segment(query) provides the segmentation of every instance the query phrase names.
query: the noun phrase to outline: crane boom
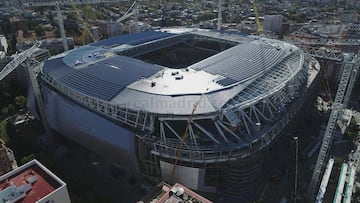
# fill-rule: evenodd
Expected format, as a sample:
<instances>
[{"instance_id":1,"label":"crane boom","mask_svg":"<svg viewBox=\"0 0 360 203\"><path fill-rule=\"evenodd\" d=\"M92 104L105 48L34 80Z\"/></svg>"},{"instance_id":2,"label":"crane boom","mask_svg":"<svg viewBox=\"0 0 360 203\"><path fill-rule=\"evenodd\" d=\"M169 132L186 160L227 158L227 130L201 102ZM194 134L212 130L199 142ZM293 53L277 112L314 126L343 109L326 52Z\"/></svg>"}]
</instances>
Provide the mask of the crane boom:
<instances>
[{"instance_id":1,"label":"crane boom","mask_svg":"<svg viewBox=\"0 0 360 203\"><path fill-rule=\"evenodd\" d=\"M41 41L36 41L32 47L20 53L16 54L15 58L9 63L4 67L0 73L0 81L4 78L14 70L21 64L25 62L26 65L25 70L27 72L29 79L31 85L33 89L36 101L39 107L40 116L44 126L46 133L50 139L47 141L51 141L52 136L52 132L47 121L47 120L44 108L44 102L43 102L40 89L36 79L36 75L34 71L33 66L28 59L29 59L34 51L41 45Z\"/></svg>"},{"instance_id":2,"label":"crane boom","mask_svg":"<svg viewBox=\"0 0 360 203\"><path fill-rule=\"evenodd\" d=\"M119 23L131 16L135 14L136 12L135 11L131 11L131 12L124 14L124 15L115 21L118 23Z\"/></svg>"},{"instance_id":3,"label":"crane boom","mask_svg":"<svg viewBox=\"0 0 360 203\"><path fill-rule=\"evenodd\" d=\"M73 0L71 0L72 6L75 11L77 15L77 18L83 23L84 27L85 33L88 33L91 38L94 42L97 41L91 31L90 31L88 22L84 20L84 18L82 17L78 8Z\"/></svg>"},{"instance_id":4,"label":"crane boom","mask_svg":"<svg viewBox=\"0 0 360 203\"><path fill-rule=\"evenodd\" d=\"M261 34L263 31L262 24L259 18L259 14L257 5L256 0L253 0L253 8L255 15L255 17L257 25L257 30L258 34Z\"/></svg>"},{"instance_id":5,"label":"crane boom","mask_svg":"<svg viewBox=\"0 0 360 203\"><path fill-rule=\"evenodd\" d=\"M179 148L177 152L175 161L170 175L169 183L171 184L173 183L173 179L176 169L179 158L180 159L183 147L184 143L185 145L185 140L187 139L189 135L188 131L194 115L197 107L201 101L204 95L205 94L202 94L198 101L194 104L194 106L192 110L192 112L187 122L186 128L181 140L181 142Z\"/></svg>"},{"instance_id":6,"label":"crane boom","mask_svg":"<svg viewBox=\"0 0 360 203\"><path fill-rule=\"evenodd\" d=\"M60 9L59 3L57 1L56 4L55 4L57 16L59 28L62 40L64 51L68 51L69 49L66 36L65 30L63 22L62 15Z\"/></svg>"},{"instance_id":7,"label":"crane boom","mask_svg":"<svg viewBox=\"0 0 360 203\"><path fill-rule=\"evenodd\" d=\"M218 0L218 17L217 30L221 31L222 17L222 0Z\"/></svg>"},{"instance_id":8,"label":"crane boom","mask_svg":"<svg viewBox=\"0 0 360 203\"><path fill-rule=\"evenodd\" d=\"M16 55L13 60L6 65L0 72L0 81L3 79L14 70L22 63L28 58L29 58L34 51L41 45L41 42L37 41L39 42L35 42L34 45L30 48Z\"/></svg>"}]
</instances>

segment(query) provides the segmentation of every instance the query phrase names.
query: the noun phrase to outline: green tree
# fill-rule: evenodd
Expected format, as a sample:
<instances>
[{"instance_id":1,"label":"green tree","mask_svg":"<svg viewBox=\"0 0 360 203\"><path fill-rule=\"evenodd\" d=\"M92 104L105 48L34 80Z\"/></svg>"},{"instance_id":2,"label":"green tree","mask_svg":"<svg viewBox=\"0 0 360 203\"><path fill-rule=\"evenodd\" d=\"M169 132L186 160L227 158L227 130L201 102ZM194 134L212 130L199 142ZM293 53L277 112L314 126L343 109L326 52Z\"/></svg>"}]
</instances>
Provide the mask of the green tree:
<instances>
[{"instance_id":1,"label":"green tree","mask_svg":"<svg viewBox=\"0 0 360 203\"><path fill-rule=\"evenodd\" d=\"M7 115L9 112L8 107L5 107L1 109L1 114L3 115Z\"/></svg>"},{"instance_id":2,"label":"green tree","mask_svg":"<svg viewBox=\"0 0 360 203\"><path fill-rule=\"evenodd\" d=\"M30 154L27 156L22 157L20 162L22 163L20 164L24 164L34 159L36 159L36 155L34 154Z\"/></svg>"},{"instance_id":3,"label":"green tree","mask_svg":"<svg viewBox=\"0 0 360 203\"><path fill-rule=\"evenodd\" d=\"M31 18L27 20L28 25L28 29L30 30L34 30L37 25L37 23Z\"/></svg>"},{"instance_id":4,"label":"green tree","mask_svg":"<svg viewBox=\"0 0 360 203\"><path fill-rule=\"evenodd\" d=\"M5 121L1 121L0 124L0 139L4 141L6 144L9 140L9 139L6 128L7 126L7 122Z\"/></svg>"},{"instance_id":5,"label":"green tree","mask_svg":"<svg viewBox=\"0 0 360 203\"><path fill-rule=\"evenodd\" d=\"M15 110L15 106L13 104L9 104L7 108L8 108L8 113L13 113Z\"/></svg>"},{"instance_id":6,"label":"green tree","mask_svg":"<svg viewBox=\"0 0 360 203\"><path fill-rule=\"evenodd\" d=\"M9 83L5 82L1 82L0 85L0 97L9 97L10 95L8 91L9 91L9 87L10 87Z\"/></svg>"},{"instance_id":7,"label":"green tree","mask_svg":"<svg viewBox=\"0 0 360 203\"><path fill-rule=\"evenodd\" d=\"M18 108L23 108L25 106L26 102L26 97L25 97L21 95L14 98L15 102L15 103Z\"/></svg>"},{"instance_id":8,"label":"green tree","mask_svg":"<svg viewBox=\"0 0 360 203\"><path fill-rule=\"evenodd\" d=\"M43 27L40 25L39 25L34 28L37 38L38 37L40 37L45 35L45 33Z\"/></svg>"},{"instance_id":9,"label":"green tree","mask_svg":"<svg viewBox=\"0 0 360 203\"><path fill-rule=\"evenodd\" d=\"M350 124L346 130L344 136L345 139L351 139L357 136L359 132L360 129L358 127L355 119L353 117L350 122Z\"/></svg>"}]
</instances>

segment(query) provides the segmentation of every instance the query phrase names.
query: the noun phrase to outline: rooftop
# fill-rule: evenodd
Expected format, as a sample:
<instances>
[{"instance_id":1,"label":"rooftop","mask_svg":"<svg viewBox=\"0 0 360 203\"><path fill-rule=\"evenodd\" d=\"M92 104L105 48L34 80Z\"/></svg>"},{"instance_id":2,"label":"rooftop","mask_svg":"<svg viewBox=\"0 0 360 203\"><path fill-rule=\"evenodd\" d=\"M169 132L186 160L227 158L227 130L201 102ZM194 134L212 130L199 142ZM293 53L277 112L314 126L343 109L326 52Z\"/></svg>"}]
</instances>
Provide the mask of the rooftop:
<instances>
[{"instance_id":1,"label":"rooftop","mask_svg":"<svg viewBox=\"0 0 360 203\"><path fill-rule=\"evenodd\" d=\"M222 108L229 100L240 92L253 81L260 78L271 70L276 71L279 65L288 71L286 62L297 67L290 71L289 76L293 76L302 67L301 52L298 48L290 44L275 40L262 38L255 36L245 36L240 34L210 31L195 29L169 29L158 31L151 31L116 37L90 44L52 57L43 66L43 78L57 88L73 91L80 95L130 109L161 114L187 115L191 113L195 102L204 94L203 104L197 108L197 114L211 114ZM269 81L277 80L282 83L292 77L282 77L278 79L270 78ZM290 61L283 61L288 58L295 58L297 63ZM268 87L264 95L271 92Z\"/></svg>"},{"instance_id":2,"label":"rooftop","mask_svg":"<svg viewBox=\"0 0 360 203\"><path fill-rule=\"evenodd\" d=\"M213 202L209 200L196 193L193 191L178 183L177 183L172 186L168 185L164 182L159 184L156 188L152 190L144 197L144 201L154 203L152 202L161 203L176 203L180 202L189 203L211 203Z\"/></svg>"},{"instance_id":3,"label":"rooftop","mask_svg":"<svg viewBox=\"0 0 360 203\"><path fill-rule=\"evenodd\" d=\"M26 203L32 203L37 202L61 187L66 186L65 183L44 167L42 164L35 160L33 160L14 170L0 177L0 202L13 203L17 202Z\"/></svg>"}]
</instances>

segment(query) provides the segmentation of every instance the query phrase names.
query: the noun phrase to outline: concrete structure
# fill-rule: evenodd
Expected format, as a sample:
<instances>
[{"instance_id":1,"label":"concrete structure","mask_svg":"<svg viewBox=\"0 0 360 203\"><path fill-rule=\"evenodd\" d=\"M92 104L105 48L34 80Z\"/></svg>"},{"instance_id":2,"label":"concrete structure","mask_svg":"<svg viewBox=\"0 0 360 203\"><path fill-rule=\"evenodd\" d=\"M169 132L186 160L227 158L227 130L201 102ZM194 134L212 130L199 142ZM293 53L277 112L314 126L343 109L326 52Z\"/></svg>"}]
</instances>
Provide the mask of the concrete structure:
<instances>
[{"instance_id":1,"label":"concrete structure","mask_svg":"<svg viewBox=\"0 0 360 203\"><path fill-rule=\"evenodd\" d=\"M281 34L282 29L283 17L282 15L266 15L264 16L264 20L263 27L264 31L268 31L273 32L277 34Z\"/></svg>"},{"instance_id":2,"label":"concrete structure","mask_svg":"<svg viewBox=\"0 0 360 203\"><path fill-rule=\"evenodd\" d=\"M356 11L352 10L354 11L346 11L343 13L342 13L341 17L341 21L344 23L359 23L359 15Z\"/></svg>"},{"instance_id":3,"label":"concrete structure","mask_svg":"<svg viewBox=\"0 0 360 203\"><path fill-rule=\"evenodd\" d=\"M37 160L33 160L0 177L0 198L3 202L7 202L38 203L45 203L54 202L69 203L71 202L69 196L66 184L39 162Z\"/></svg>"},{"instance_id":4,"label":"concrete structure","mask_svg":"<svg viewBox=\"0 0 360 203\"><path fill-rule=\"evenodd\" d=\"M42 85L41 89L49 124L53 129L87 147L117 162L124 164L135 172L140 172L153 181L165 180L178 182L194 190L217 193L228 201L239 201L251 199L261 172L264 153L267 153L267 148L301 107L317 77L319 65L315 59L308 58L301 50L293 45L276 40L238 34L194 29L166 29L159 31L150 31L121 36L101 41L52 57L44 63L40 79ZM30 88L28 98L28 108L37 116L33 94ZM182 142L181 156L177 153ZM189 117L193 114L192 121L188 122ZM194 103L198 104L195 110Z\"/></svg>"},{"instance_id":5,"label":"concrete structure","mask_svg":"<svg viewBox=\"0 0 360 203\"><path fill-rule=\"evenodd\" d=\"M121 25L115 21L97 20L90 20L89 22L93 24L98 27L99 27L99 31L105 36L108 38L117 36L121 34Z\"/></svg>"},{"instance_id":6,"label":"concrete structure","mask_svg":"<svg viewBox=\"0 0 360 203\"><path fill-rule=\"evenodd\" d=\"M10 21L11 28L13 32L15 32L19 30L23 30L24 31L28 29L28 25L26 19L25 19L21 16L14 16L9 19Z\"/></svg>"}]
</instances>

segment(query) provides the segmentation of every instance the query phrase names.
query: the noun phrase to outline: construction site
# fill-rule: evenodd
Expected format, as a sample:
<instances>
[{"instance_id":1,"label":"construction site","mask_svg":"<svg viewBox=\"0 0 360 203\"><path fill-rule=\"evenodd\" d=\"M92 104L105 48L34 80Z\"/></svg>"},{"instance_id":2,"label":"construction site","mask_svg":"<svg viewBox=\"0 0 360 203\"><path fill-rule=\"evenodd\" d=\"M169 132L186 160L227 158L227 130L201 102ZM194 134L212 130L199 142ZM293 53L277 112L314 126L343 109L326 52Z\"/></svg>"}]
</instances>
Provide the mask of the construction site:
<instances>
[{"instance_id":1,"label":"construction site","mask_svg":"<svg viewBox=\"0 0 360 203\"><path fill-rule=\"evenodd\" d=\"M360 40L342 39L320 40L298 34L283 41L268 38L263 35L255 0L254 9L257 14L258 35L229 32L218 30L207 30L195 28L165 28L119 36L98 41L70 50L62 23L59 4L54 5L57 11L65 52L41 61L34 59L34 54L42 42L37 40L29 49L18 53L0 72L0 80L4 79L20 66L25 70L28 82L27 108L36 119L42 122L45 132L43 138L45 145L53 145L57 136L63 136L124 169L133 176L142 176L141 180L152 185L164 181L171 185L178 183L207 197L216 202L286 202L290 201L309 202L356 202L356 175L360 147L356 136L344 142L343 135L350 124L352 117L356 117L356 98L360 96L354 93L358 83L360 60L358 55ZM136 14L136 2L134 2L121 20ZM221 11L217 20L221 23Z\"/></svg>"}]
</instances>

